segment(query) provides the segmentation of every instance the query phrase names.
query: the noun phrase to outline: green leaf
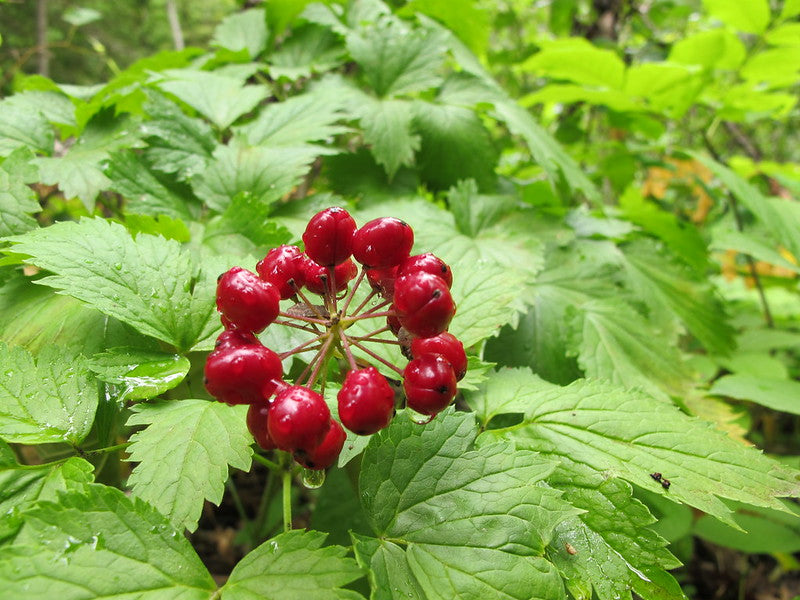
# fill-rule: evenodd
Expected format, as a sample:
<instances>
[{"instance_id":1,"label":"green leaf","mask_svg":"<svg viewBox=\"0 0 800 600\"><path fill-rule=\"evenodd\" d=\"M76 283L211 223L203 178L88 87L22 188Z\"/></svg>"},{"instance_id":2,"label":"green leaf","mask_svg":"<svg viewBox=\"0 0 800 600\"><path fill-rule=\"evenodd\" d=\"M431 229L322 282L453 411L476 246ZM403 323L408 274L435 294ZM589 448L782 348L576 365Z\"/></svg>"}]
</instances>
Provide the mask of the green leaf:
<instances>
[{"instance_id":1,"label":"green leaf","mask_svg":"<svg viewBox=\"0 0 800 600\"><path fill-rule=\"evenodd\" d=\"M330 95L325 92L336 84L332 82L328 84L323 84L310 92L289 98L285 101L269 104L261 111L256 119L240 127L235 131L248 141L251 146L302 146L308 142L328 140L334 136L345 132L349 129L336 123L344 117L342 113L343 103L341 95Z\"/></svg>"},{"instance_id":2,"label":"green leaf","mask_svg":"<svg viewBox=\"0 0 800 600\"><path fill-rule=\"evenodd\" d=\"M735 2L730 2L726 0L703 0L703 4L709 15L716 18L737 30L748 33L761 34L766 30L770 20L770 8L767 0L742 0Z\"/></svg>"},{"instance_id":3,"label":"green leaf","mask_svg":"<svg viewBox=\"0 0 800 600\"><path fill-rule=\"evenodd\" d=\"M62 15L62 19L74 27L78 27L92 23L102 18L102 14L97 10L90 8L75 6L67 9Z\"/></svg>"},{"instance_id":4,"label":"green leaf","mask_svg":"<svg viewBox=\"0 0 800 600\"><path fill-rule=\"evenodd\" d=\"M36 194L25 184L21 178L6 171L0 165L0 237L23 233L38 226L37 221L30 215L41 211Z\"/></svg>"},{"instance_id":5,"label":"green leaf","mask_svg":"<svg viewBox=\"0 0 800 600\"><path fill-rule=\"evenodd\" d=\"M462 180L472 178L477 182L480 189L494 189L495 177L494 170L498 154L495 149L490 136L476 112L464 107L417 101L413 105L415 131L419 132L420 141L417 161L421 178L434 190L446 189Z\"/></svg>"},{"instance_id":6,"label":"green leaf","mask_svg":"<svg viewBox=\"0 0 800 600\"><path fill-rule=\"evenodd\" d=\"M425 599L426 595L412 573L404 551L401 547L391 541L363 536L353 533L352 537L355 556L359 564L367 571L372 591L371 600L391 600L403 598Z\"/></svg>"},{"instance_id":7,"label":"green leaf","mask_svg":"<svg viewBox=\"0 0 800 600\"><path fill-rule=\"evenodd\" d=\"M320 532L295 530L278 535L247 554L236 566L221 591L222 600L302 600L309 598L324 600L357 600L364 597L358 593L341 587L361 577L362 572L353 559L346 557L347 550L340 546L323 546L326 535Z\"/></svg>"},{"instance_id":8,"label":"green leaf","mask_svg":"<svg viewBox=\"0 0 800 600\"><path fill-rule=\"evenodd\" d=\"M565 499L575 506L586 510L582 514L565 519L557 526L554 538L548 546L547 557L558 567L565 579L565 584L574 597L592 597L592 587L599 600L630 598L632 590L641 598L674 599L686 599L679 585L665 570L679 567L680 563L665 548L667 542L651 530L650 526L656 521L646 507L632 496L632 486L626 482L606 475L564 458L561 466L548 478L548 482L559 490L563 490Z\"/></svg>"},{"instance_id":9,"label":"green leaf","mask_svg":"<svg viewBox=\"0 0 800 600\"><path fill-rule=\"evenodd\" d=\"M148 145L144 152L149 162L155 169L167 173L176 173L179 180L187 180L192 176L203 172L217 144L212 129L206 122L186 115L176 104L152 90L144 107L152 119L143 123L140 127L141 136L147 140Z\"/></svg>"},{"instance_id":10,"label":"green leaf","mask_svg":"<svg viewBox=\"0 0 800 600\"><path fill-rule=\"evenodd\" d=\"M62 349L52 346L44 348L35 362L31 354L21 347L9 347L0 341L0 363L4 367L0 379L0 438L10 442L33 444L64 442L76 445L84 439L91 428L98 402L96 385L91 379L83 356L66 356Z\"/></svg>"},{"instance_id":11,"label":"green leaf","mask_svg":"<svg viewBox=\"0 0 800 600\"><path fill-rule=\"evenodd\" d=\"M0 156L7 156L17 148L26 147L36 151L48 154L52 152L55 138L53 128L47 121L44 115L35 105L26 103L22 104L12 96L0 102Z\"/></svg>"},{"instance_id":12,"label":"green leaf","mask_svg":"<svg viewBox=\"0 0 800 600\"><path fill-rule=\"evenodd\" d=\"M608 298L591 300L581 305L573 318L574 344L578 352L578 363L587 377L605 379L625 387L640 387L654 397L667 400L667 394L682 395L688 384L690 375L676 346L668 340L669 333L658 329L641 315L630 305L619 299Z\"/></svg>"},{"instance_id":13,"label":"green leaf","mask_svg":"<svg viewBox=\"0 0 800 600\"><path fill-rule=\"evenodd\" d=\"M223 212L237 194L244 193L251 194L265 204L271 204L292 190L309 170L309 165L320 155L336 152L319 146L275 147L251 146L239 137L234 137L229 144L218 146L205 172L192 179L192 183L195 193L216 211Z\"/></svg>"},{"instance_id":14,"label":"green leaf","mask_svg":"<svg viewBox=\"0 0 800 600\"><path fill-rule=\"evenodd\" d=\"M13 453L4 442L0 442L0 452L7 451L11 455L0 458L0 512L4 517L0 522L0 545L8 538L17 534L24 525L23 513L37 502L43 500L57 500L57 492L81 488L93 480L93 465L81 458L71 457L64 462L48 463L40 465L18 465Z\"/></svg>"},{"instance_id":15,"label":"green leaf","mask_svg":"<svg viewBox=\"0 0 800 600\"><path fill-rule=\"evenodd\" d=\"M225 129L244 114L252 110L269 95L269 89L262 85L244 85L242 79L209 72L186 69L171 69L163 73L166 78L158 83L159 88L174 95L207 118L220 129Z\"/></svg>"},{"instance_id":16,"label":"green leaf","mask_svg":"<svg viewBox=\"0 0 800 600\"><path fill-rule=\"evenodd\" d=\"M393 178L400 166L412 166L414 162L414 155L420 146L420 136L413 132L412 124L413 120L412 103L402 100L378 100L365 95L359 108L360 124L364 131L364 141L369 145L377 163L383 165L389 178Z\"/></svg>"},{"instance_id":17,"label":"green leaf","mask_svg":"<svg viewBox=\"0 0 800 600\"><path fill-rule=\"evenodd\" d=\"M268 37L266 11L262 8L253 8L228 15L216 28L212 40L212 45L222 47L235 52L242 50L247 50L251 60L255 60L266 48Z\"/></svg>"},{"instance_id":18,"label":"green leaf","mask_svg":"<svg viewBox=\"0 0 800 600\"><path fill-rule=\"evenodd\" d=\"M410 571L427 598L485 597L532 598L564 598L561 580L555 569L542 555L556 524L576 511L561 500L557 491L536 484L551 473L554 465L527 451L515 451L508 444L494 444L471 450L477 432L473 416L448 410L425 426L415 425L405 413L397 416L389 427L374 436L364 454L359 482L362 504L376 534L406 546L405 554Z\"/></svg>"},{"instance_id":19,"label":"green leaf","mask_svg":"<svg viewBox=\"0 0 800 600\"><path fill-rule=\"evenodd\" d=\"M438 71L444 60L446 47L444 37L437 31L418 28L413 30L407 23L392 17L381 19L367 27L362 27L349 32L346 37L347 50L362 69L368 84L378 97L384 97L423 91L438 85L442 80Z\"/></svg>"},{"instance_id":20,"label":"green leaf","mask_svg":"<svg viewBox=\"0 0 800 600\"><path fill-rule=\"evenodd\" d=\"M320 490L316 500L316 505L309 526L313 529L328 533L327 544L351 545L350 532L366 534L370 531L363 511L360 504L355 482L351 479L347 471L341 468L332 469L327 472L324 485ZM368 438L370 436L354 436L361 439ZM350 443L346 441L345 448L349 449Z\"/></svg>"},{"instance_id":21,"label":"green leaf","mask_svg":"<svg viewBox=\"0 0 800 600\"><path fill-rule=\"evenodd\" d=\"M751 401L774 410L800 415L800 382L791 380L740 374L724 375L715 381L709 393L716 395Z\"/></svg>"},{"instance_id":22,"label":"green leaf","mask_svg":"<svg viewBox=\"0 0 800 600\"><path fill-rule=\"evenodd\" d=\"M246 193L240 193L234 197L231 203L219 219L210 223L206 230L204 243L209 244L221 251L228 251L225 245L229 243L230 236L244 236L260 249L271 248L287 243L291 238L289 231L269 220L270 206L264 203L258 198Z\"/></svg>"},{"instance_id":23,"label":"green leaf","mask_svg":"<svg viewBox=\"0 0 800 600\"><path fill-rule=\"evenodd\" d=\"M54 273L37 281L88 303L102 312L129 324L143 334L157 338L182 350L187 350L209 337L217 328L213 301L217 275L224 270L221 259L212 260L208 257L197 257L174 241L141 233L134 240L122 225L97 218L73 222L62 222L9 239L14 243L13 252L30 256L29 262ZM203 263L201 270L196 263Z\"/></svg>"},{"instance_id":24,"label":"green leaf","mask_svg":"<svg viewBox=\"0 0 800 600\"><path fill-rule=\"evenodd\" d=\"M586 85L621 89L624 81L625 73L625 64L614 51L597 48L584 38L564 38L542 42L541 50L519 65L523 70L557 79L563 79Z\"/></svg>"},{"instance_id":25,"label":"green leaf","mask_svg":"<svg viewBox=\"0 0 800 600\"><path fill-rule=\"evenodd\" d=\"M477 390L465 393L465 399L474 412L480 424L484 430L493 418L502 414L523 414L532 408L542 388L550 385L536 375L532 375L529 369L523 368L502 368L495 372L490 374L488 378Z\"/></svg>"},{"instance_id":26,"label":"green leaf","mask_svg":"<svg viewBox=\"0 0 800 600\"><path fill-rule=\"evenodd\" d=\"M104 173L111 180L108 188L119 193L127 198L126 209L132 212L154 216L165 215L174 219L192 220L192 211L184 199L162 184L152 171L142 156L129 150L114 152L104 166Z\"/></svg>"},{"instance_id":27,"label":"green leaf","mask_svg":"<svg viewBox=\"0 0 800 600\"><path fill-rule=\"evenodd\" d=\"M33 161L40 169L42 183L58 186L67 198L78 197L89 211L93 210L95 198L100 191L107 189L111 182L102 172L102 163L109 158L111 152L139 145L135 124L128 118L115 118L113 112L106 110L93 117L86 127L82 134L62 157L39 157Z\"/></svg>"},{"instance_id":28,"label":"green leaf","mask_svg":"<svg viewBox=\"0 0 800 600\"><path fill-rule=\"evenodd\" d=\"M483 56L487 50L491 28L491 16L489 10L473 1L453 3L448 0L412 0L399 11L399 15L412 15L417 12L425 14L441 23L449 29L476 55Z\"/></svg>"},{"instance_id":29,"label":"green leaf","mask_svg":"<svg viewBox=\"0 0 800 600\"><path fill-rule=\"evenodd\" d=\"M685 415L674 405L656 400L640 391L630 391L602 381L578 381L566 387L543 383L531 376L531 383L538 391L521 424L504 429L490 430L483 434L493 439L512 439L519 446L540 452L546 456L561 457L604 474L606 478L616 476L646 489L655 491L670 499L690 505L733 525L731 511L722 499L734 500L757 506L784 510L777 497L796 495L800 489L800 473L783 466L751 447L744 446L715 429L709 423ZM671 487L666 491L648 475L657 471L672 482ZM499 393L489 400L500 405L505 401Z\"/></svg>"},{"instance_id":30,"label":"green leaf","mask_svg":"<svg viewBox=\"0 0 800 600\"><path fill-rule=\"evenodd\" d=\"M275 78L287 78L293 81L303 78L309 78L313 74L333 71L342 61L345 50L338 37L326 28L312 24L308 24L293 29L290 37L281 44L280 48L269 55L269 74Z\"/></svg>"},{"instance_id":31,"label":"green leaf","mask_svg":"<svg viewBox=\"0 0 800 600\"><path fill-rule=\"evenodd\" d=\"M64 126L68 129L76 125L75 116L75 104L55 87L51 90L38 90L20 91L15 93L4 100L2 105L9 109L13 107L29 114L39 112L51 123ZM42 139L50 139L48 133ZM48 153L53 147L49 146Z\"/></svg>"},{"instance_id":32,"label":"green leaf","mask_svg":"<svg viewBox=\"0 0 800 600\"><path fill-rule=\"evenodd\" d=\"M35 536L32 544L7 548L0 559L0 582L6 595L17 598L33 597L78 600L89 598L156 600L207 600L215 589L214 581L185 537L174 530L157 511L140 500L126 497L122 491L92 483L83 489L60 494L58 503L45 502L26 512L26 519L30 524Z\"/></svg>"},{"instance_id":33,"label":"green leaf","mask_svg":"<svg viewBox=\"0 0 800 600\"><path fill-rule=\"evenodd\" d=\"M795 202L788 202L781 199L765 197L757 188L749 183L725 166L704 155L692 153L693 157L706 165L723 184L727 187L731 194L749 210L768 228L775 240L784 245L795 256L800 256L800 206Z\"/></svg>"},{"instance_id":34,"label":"green leaf","mask_svg":"<svg viewBox=\"0 0 800 600\"><path fill-rule=\"evenodd\" d=\"M780 16L781 19L785 19L790 18L796 16L800 13L800 0L785 0L782 6Z\"/></svg>"},{"instance_id":35,"label":"green leaf","mask_svg":"<svg viewBox=\"0 0 800 600\"><path fill-rule=\"evenodd\" d=\"M703 345L712 354L727 355L735 346L733 338L734 330L728 322L726 312L710 285L704 280L698 281L694 272L680 268L669 260L668 256L656 253L647 244L635 244L624 248L624 267L638 298L648 304L651 308L671 311L680 318L687 328Z\"/></svg>"},{"instance_id":36,"label":"green leaf","mask_svg":"<svg viewBox=\"0 0 800 600\"><path fill-rule=\"evenodd\" d=\"M125 225L129 232L135 236L141 233L160 236L166 239L175 240L182 243L189 242L191 238L190 232L186 224L180 220L170 218L164 215L154 217L147 215L141 215L133 213L127 213L125 216Z\"/></svg>"},{"instance_id":37,"label":"green leaf","mask_svg":"<svg viewBox=\"0 0 800 600\"><path fill-rule=\"evenodd\" d=\"M188 373L190 366L189 360L181 355L147 351L132 347L116 347L92 356L87 365L97 376L102 381L121 387L120 400L138 400L152 398L178 385Z\"/></svg>"},{"instance_id":38,"label":"green leaf","mask_svg":"<svg viewBox=\"0 0 800 600\"><path fill-rule=\"evenodd\" d=\"M700 538L716 544L750 554L794 553L800 551L800 511L794 503L785 502L786 512L779 512L774 510L740 505L733 518L739 529L732 528L709 516L701 516L694 524L693 533Z\"/></svg>"},{"instance_id":39,"label":"green leaf","mask_svg":"<svg viewBox=\"0 0 800 600\"><path fill-rule=\"evenodd\" d=\"M139 463L133 470L128 480L134 494L153 505L177 527L195 531L205 498L217 505L221 501L229 466L247 471L250 467L252 452L252 439L245 422L246 407L231 407L219 402L203 400L183 400L170 402L158 402L136 405L127 425L149 425L145 429L131 436L130 461Z\"/></svg>"},{"instance_id":40,"label":"green leaf","mask_svg":"<svg viewBox=\"0 0 800 600\"><path fill-rule=\"evenodd\" d=\"M737 35L725 29L715 29L695 33L676 42L670 50L669 60L673 62L690 65L700 65L704 67L733 70L739 67L746 57L746 48Z\"/></svg>"}]
</instances>

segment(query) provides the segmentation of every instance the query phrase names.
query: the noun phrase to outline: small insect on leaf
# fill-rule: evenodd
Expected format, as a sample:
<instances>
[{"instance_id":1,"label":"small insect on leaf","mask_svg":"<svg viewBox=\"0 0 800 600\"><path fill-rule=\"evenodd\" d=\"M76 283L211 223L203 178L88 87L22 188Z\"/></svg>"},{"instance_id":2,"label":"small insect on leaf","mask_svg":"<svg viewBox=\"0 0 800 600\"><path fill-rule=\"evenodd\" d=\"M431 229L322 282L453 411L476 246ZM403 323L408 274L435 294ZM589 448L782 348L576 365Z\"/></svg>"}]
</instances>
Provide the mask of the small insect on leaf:
<instances>
[{"instance_id":1,"label":"small insect on leaf","mask_svg":"<svg viewBox=\"0 0 800 600\"><path fill-rule=\"evenodd\" d=\"M565 548L568 554L572 555L576 555L578 552L578 550L568 542L565 542Z\"/></svg>"},{"instance_id":2,"label":"small insect on leaf","mask_svg":"<svg viewBox=\"0 0 800 600\"><path fill-rule=\"evenodd\" d=\"M662 478L662 474L659 472L653 472L655 473L651 473L650 475L655 481L660 482L661 482Z\"/></svg>"},{"instance_id":3,"label":"small insect on leaf","mask_svg":"<svg viewBox=\"0 0 800 600\"><path fill-rule=\"evenodd\" d=\"M662 487L666 490L668 490L671 484L671 483L668 479L664 478L661 481L661 483Z\"/></svg>"}]
</instances>

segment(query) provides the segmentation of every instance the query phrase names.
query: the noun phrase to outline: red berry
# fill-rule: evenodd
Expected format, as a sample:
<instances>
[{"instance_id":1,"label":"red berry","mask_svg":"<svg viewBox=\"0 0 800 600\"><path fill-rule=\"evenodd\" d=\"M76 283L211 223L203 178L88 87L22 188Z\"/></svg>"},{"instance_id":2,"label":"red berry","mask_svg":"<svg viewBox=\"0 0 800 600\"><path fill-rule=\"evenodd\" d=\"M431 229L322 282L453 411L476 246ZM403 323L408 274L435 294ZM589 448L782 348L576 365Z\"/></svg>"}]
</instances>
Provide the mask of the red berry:
<instances>
[{"instance_id":1,"label":"red berry","mask_svg":"<svg viewBox=\"0 0 800 600\"><path fill-rule=\"evenodd\" d=\"M442 260L431 253L411 256L405 259L398 267L397 277L422 271L435 275L443 279L446 283L449 289L452 285L452 272L449 266Z\"/></svg>"},{"instance_id":2,"label":"red berry","mask_svg":"<svg viewBox=\"0 0 800 600\"><path fill-rule=\"evenodd\" d=\"M257 402L249 406L246 419L247 427L258 445L265 450L272 450L277 447L269 435L267 427L267 423L269 408L269 404L265 402Z\"/></svg>"},{"instance_id":3,"label":"red berry","mask_svg":"<svg viewBox=\"0 0 800 600\"><path fill-rule=\"evenodd\" d=\"M296 452L294 456L296 461L308 469L321 470L331 466L336 460L341 452L346 439L346 433L342 427L335 419L330 418L330 427L323 440L317 448L308 453L300 452Z\"/></svg>"},{"instance_id":4,"label":"red berry","mask_svg":"<svg viewBox=\"0 0 800 600\"><path fill-rule=\"evenodd\" d=\"M394 307L397 312L402 326L415 336L422 337L431 337L446 330L455 312L456 308L445 281L438 277L425 272L417 272L398 277L395 282L394 297Z\"/></svg>"},{"instance_id":5,"label":"red berry","mask_svg":"<svg viewBox=\"0 0 800 600\"><path fill-rule=\"evenodd\" d=\"M354 233L353 241L353 256L360 263L371 268L383 268L397 265L408 257L414 241L414 236L411 227L402 220L392 217L385 217L370 221Z\"/></svg>"},{"instance_id":6,"label":"red berry","mask_svg":"<svg viewBox=\"0 0 800 600\"><path fill-rule=\"evenodd\" d=\"M289 386L277 394L270 406L268 418L268 433L279 449L291 452L301 451L309 454L320 445L328 431L330 424L330 412L321 394L302 386Z\"/></svg>"},{"instance_id":7,"label":"red berry","mask_svg":"<svg viewBox=\"0 0 800 600\"><path fill-rule=\"evenodd\" d=\"M455 396L457 388L455 373L449 362L439 354L424 354L410 361L404 371L404 379L403 384L408 406L417 412L427 415L434 415L446 408Z\"/></svg>"},{"instance_id":8,"label":"red berry","mask_svg":"<svg viewBox=\"0 0 800 600\"><path fill-rule=\"evenodd\" d=\"M217 308L227 320L237 328L257 333L261 331L277 317L279 310L280 294L274 286L260 279L255 273L239 267L233 267L219 278L217 288Z\"/></svg>"},{"instance_id":9,"label":"red berry","mask_svg":"<svg viewBox=\"0 0 800 600\"><path fill-rule=\"evenodd\" d=\"M205 385L210 394L219 400L231 404L249 404L264 400L272 395L282 375L282 365L280 359L276 353L260 344L251 344L239 346L222 346L209 354L205 366Z\"/></svg>"},{"instance_id":10,"label":"red berry","mask_svg":"<svg viewBox=\"0 0 800 600\"><path fill-rule=\"evenodd\" d=\"M331 207L318 213L311 218L302 237L307 255L318 264L325 266L333 266L341 263L351 256L353 244L353 236L356 229L356 223L347 211L339 207Z\"/></svg>"},{"instance_id":11,"label":"red berry","mask_svg":"<svg viewBox=\"0 0 800 600\"><path fill-rule=\"evenodd\" d=\"M411 353L413 357L418 357L425 354L438 354L443 356L451 365L456 375L456 380L461 380L466 373L467 367L467 359L463 345L456 337L446 331L435 336L427 338L417 338L411 341Z\"/></svg>"},{"instance_id":12,"label":"red berry","mask_svg":"<svg viewBox=\"0 0 800 600\"><path fill-rule=\"evenodd\" d=\"M276 248L271 249L263 259L257 263L256 270L261 278L277 287L282 300L288 299L295 295L295 289L304 287L305 279L303 265L305 258L302 252L297 246L287 245L282 245ZM294 282L294 286L289 285Z\"/></svg>"},{"instance_id":13,"label":"red berry","mask_svg":"<svg viewBox=\"0 0 800 600\"><path fill-rule=\"evenodd\" d=\"M258 339L252 332L240 330L235 328L226 328L218 337L215 343L215 349L253 345L260 345L260 341Z\"/></svg>"},{"instance_id":14,"label":"red berry","mask_svg":"<svg viewBox=\"0 0 800 600\"><path fill-rule=\"evenodd\" d=\"M315 294L324 295L326 291L330 291L330 284L327 280L329 277L329 268L318 264L310 260L306 260L304 264L304 269L307 289ZM335 286L335 293L340 292L347 288L348 283L358 275L358 268L352 260L348 259L334 268Z\"/></svg>"},{"instance_id":15,"label":"red berry","mask_svg":"<svg viewBox=\"0 0 800 600\"><path fill-rule=\"evenodd\" d=\"M375 367L370 367L363 369L349 371L337 396L339 416L343 425L353 432L359 435L367 435L372 434L387 426L394 413L394 391L389 385L385 377L379 373Z\"/></svg>"},{"instance_id":16,"label":"red berry","mask_svg":"<svg viewBox=\"0 0 800 600\"><path fill-rule=\"evenodd\" d=\"M381 294L385 298L392 299L394 291L394 283L397 276L397 266L368 269L366 273L367 278L372 288Z\"/></svg>"}]
</instances>

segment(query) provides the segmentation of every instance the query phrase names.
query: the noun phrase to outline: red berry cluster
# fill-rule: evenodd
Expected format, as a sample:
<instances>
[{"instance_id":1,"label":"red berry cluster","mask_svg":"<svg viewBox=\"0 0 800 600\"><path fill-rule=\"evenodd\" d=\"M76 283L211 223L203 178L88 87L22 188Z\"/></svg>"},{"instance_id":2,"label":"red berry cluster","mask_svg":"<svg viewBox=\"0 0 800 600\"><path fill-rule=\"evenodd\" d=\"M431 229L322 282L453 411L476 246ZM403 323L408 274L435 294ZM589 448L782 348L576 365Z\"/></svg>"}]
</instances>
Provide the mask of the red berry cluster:
<instances>
[{"instance_id":1,"label":"red berry cluster","mask_svg":"<svg viewBox=\"0 0 800 600\"><path fill-rule=\"evenodd\" d=\"M462 343L446 331L456 309L450 291L452 276L449 266L431 253L410 256L414 238L410 225L393 217L374 219L359 229L348 211L334 206L317 213L309 222L302 237L306 253L289 244L272 249L256 266L256 273L235 266L218 279L217 304L224 327L205 365L205 383L209 392L221 402L250 405L246 422L257 443L264 449L276 448L293 453L295 460L309 469L323 469L335 462L347 437L342 426L359 435L370 435L387 426L395 412L395 391L387 379L374 367L355 360L354 348L400 374L407 407L432 418L452 401L468 364ZM313 388L331 357L337 357L349 366L337 397L340 423L333 419L322 395ZM305 331L311 339L280 355L264 346L255 335L273 323ZM282 359L297 353L317 352L292 386L283 380ZM372 343L397 344L409 361L403 370L368 348ZM386 324L365 335L348 334L347 329L360 320L386 318ZM372 290L352 311L356 290L366 278ZM322 304L311 302L303 290L322 296ZM293 305L282 311L280 300L290 301ZM390 330L397 339L384 337Z\"/></svg>"}]
</instances>

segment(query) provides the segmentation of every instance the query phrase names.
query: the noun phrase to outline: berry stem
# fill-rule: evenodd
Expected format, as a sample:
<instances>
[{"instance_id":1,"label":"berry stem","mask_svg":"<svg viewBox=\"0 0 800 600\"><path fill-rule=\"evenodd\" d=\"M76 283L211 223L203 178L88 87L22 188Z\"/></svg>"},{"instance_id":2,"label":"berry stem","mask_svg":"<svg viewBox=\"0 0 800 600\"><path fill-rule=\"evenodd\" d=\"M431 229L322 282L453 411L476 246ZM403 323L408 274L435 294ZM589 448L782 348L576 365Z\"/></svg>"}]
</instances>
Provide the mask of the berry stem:
<instances>
[{"instance_id":1,"label":"berry stem","mask_svg":"<svg viewBox=\"0 0 800 600\"><path fill-rule=\"evenodd\" d=\"M327 325L328 321L324 319L320 318L320 319L287 313L283 311L279 311L279 315L285 318L299 320L304 322L322 325Z\"/></svg>"},{"instance_id":2,"label":"berry stem","mask_svg":"<svg viewBox=\"0 0 800 600\"><path fill-rule=\"evenodd\" d=\"M357 370L357 364L350 348L349 339L347 335L341 330L339 332L339 336L341 340L343 349L348 361L351 370Z\"/></svg>"},{"instance_id":3,"label":"berry stem","mask_svg":"<svg viewBox=\"0 0 800 600\"><path fill-rule=\"evenodd\" d=\"M396 366L390 362L381 357L360 343L356 341L349 337L349 342L370 356L393 370L403 377L404 371Z\"/></svg>"},{"instance_id":4,"label":"berry stem","mask_svg":"<svg viewBox=\"0 0 800 600\"><path fill-rule=\"evenodd\" d=\"M371 290L367 296L355 310L352 314L358 314L378 292L375 290Z\"/></svg>"},{"instance_id":5,"label":"berry stem","mask_svg":"<svg viewBox=\"0 0 800 600\"><path fill-rule=\"evenodd\" d=\"M326 318L318 310L316 307L307 297L295 283L293 279L290 285L296 294L311 311L321 319Z\"/></svg>"},{"instance_id":6,"label":"berry stem","mask_svg":"<svg viewBox=\"0 0 800 600\"><path fill-rule=\"evenodd\" d=\"M384 339L375 337L363 336L357 337L350 337L349 339L353 341L363 341L379 343L394 345L402 346L404 344L397 340Z\"/></svg>"},{"instance_id":7,"label":"berry stem","mask_svg":"<svg viewBox=\"0 0 800 600\"><path fill-rule=\"evenodd\" d=\"M335 267L328 267L329 279L329 284L328 290L330 293L330 301L332 310L328 310L332 314L337 312L336 280Z\"/></svg>"},{"instance_id":8,"label":"berry stem","mask_svg":"<svg viewBox=\"0 0 800 600\"><path fill-rule=\"evenodd\" d=\"M391 328L387 325L384 326L366 334L362 336L360 336L354 339L363 340L371 338L380 334L391 330Z\"/></svg>"},{"instance_id":9,"label":"berry stem","mask_svg":"<svg viewBox=\"0 0 800 600\"><path fill-rule=\"evenodd\" d=\"M328 356L328 351L333 341L333 336L330 336L324 343L317 356L317 360L308 382L308 387L312 388L315 383L321 367L325 363Z\"/></svg>"},{"instance_id":10,"label":"berry stem","mask_svg":"<svg viewBox=\"0 0 800 600\"><path fill-rule=\"evenodd\" d=\"M299 349L295 349L288 351L284 353L279 353L278 355L282 361L289 356L302 353L321 349L323 345L317 345L319 346L310 347Z\"/></svg>"},{"instance_id":11,"label":"berry stem","mask_svg":"<svg viewBox=\"0 0 800 600\"><path fill-rule=\"evenodd\" d=\"M307 351L313 348L306 348L316 342L320 340L327 335L327 332L324 332L311 339L305 342L290 350L283 353L279 353L280 358L282 360L288 356L301 352Z\"/></svg>"},{"instance_id":12,"label":"berry stem","mask_svg":"<svg viewBox=\"0 0 800 600\"><path fill-rule=\"evenodd\" d=\"M284 470L282 476L282 497L283 519L283 527L285 533L292 530L292 516L291 493L292 473L290 460L284 460L283 463Z\"/></svg>"},{"instance_id":13,"label":"berry stem","mask_svg":"<svg viewBox=\"0 0 800 600\"><path fill-rule=\"evenodd\" d=\"M255 461L260 463L266 467L271 471L275 472L282 471L282 467L276 463L268 459L257 453L253 453L252 457Z\"/></svg>"},{"instance_id":14,"label":"berry stem","mask_svg":"<svg viewBox=\"0 0 800 600\"><path fill-rule=\"evenodd\" d=\"M352 322L365 319L383 317L393 316L397 316L397 313L394 311L386 311L382 312L370 312L357 315L351 317L347 317L346 322Z\"/></svg>"},{"instance_id":15,"label":"berry stem","mask_svg":"<svg viewBox=\"0 0 800 600\"><path fill-rule=\"evenodd\" d=\"M344 302L342 306L341 313L343 315L345 315L350 304L351 303L357 289L363 280L366 273L366 268L363 266L360 272ZM359 311L357 309L356 313Z\"/></svg>"},{"instance_id":16,"label":"berry stem","mask_svg":"<svg viewBox=\"0 0 800 600\"><path fill-rule=\"evenodd\" d=\"M301 325L287 321L281 320L276 319L273 323L293 328L302 330L310 333L319 334L319 331L310 327Z\"/></svg>"}]
</instances>

